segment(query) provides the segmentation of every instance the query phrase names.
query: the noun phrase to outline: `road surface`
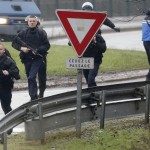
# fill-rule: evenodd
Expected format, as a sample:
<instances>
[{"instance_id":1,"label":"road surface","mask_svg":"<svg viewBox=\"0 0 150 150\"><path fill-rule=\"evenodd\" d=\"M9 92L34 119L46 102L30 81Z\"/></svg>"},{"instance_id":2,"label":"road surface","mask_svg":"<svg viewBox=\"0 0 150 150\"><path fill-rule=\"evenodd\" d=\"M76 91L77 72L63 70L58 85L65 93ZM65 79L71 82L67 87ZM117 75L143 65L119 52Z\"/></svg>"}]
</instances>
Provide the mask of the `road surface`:
<instances>
[{"instance_id":1,"label":"road surface","mask_svg":"<svg viewBox=\"0 0 150 150\"><path fill-rule=\"evenodd\" d=\"M142 34L140 30L137 31L123 32L105 33L101 35L104 37L104 38L106 42L108 48L120 49L125 50L137 50L144 51L143 43L142 42L141 37L142 39ZM50 41L51 44L62 45L68 45L68 40L67 38L63 38L63 39L54 40Z\"/></svg>"}]
</instances>

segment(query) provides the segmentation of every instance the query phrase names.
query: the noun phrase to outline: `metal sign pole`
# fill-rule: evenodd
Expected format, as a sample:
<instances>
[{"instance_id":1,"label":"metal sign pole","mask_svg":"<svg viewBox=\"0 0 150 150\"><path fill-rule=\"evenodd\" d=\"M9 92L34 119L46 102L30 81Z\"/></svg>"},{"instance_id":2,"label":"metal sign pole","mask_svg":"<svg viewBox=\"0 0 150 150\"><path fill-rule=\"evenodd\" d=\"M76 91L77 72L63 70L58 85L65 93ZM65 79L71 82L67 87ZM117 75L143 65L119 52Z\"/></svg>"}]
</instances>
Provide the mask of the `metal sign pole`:
<instances>
[{"instance_id":1,"label":"metal sign pole","mask_svg":"<svg viewBox=\"0 0 150 150\"><path fill-rule=\"evenodd\" d=\"M7 132L4 132L3 135L3 150L7 150Z\"/></svg>"},{"instance_id":2,"label":"metal sign pole","mask_svg":"<svg viewBox=\"0 0 150 150\"><path fill-rule=\"evenodd\" d=\"M82 94L82 69L78 69L77 80L77 103L76 118L76 135L77 137L81 137L81 102L82 98L81 100Z\"/></svg>"},{"instance_id":3,"label":"metal sign pole","mask_svg":"<svg viewBox=\"0 0 150 150\"><path fill-rule=\"evenodd\" d=\"M146 109L145 114L145 121L148 125L149 121L149 117L150 105L150 84L147 84L146 87L146 107L145 111Z\"/></svg>"}]
</instances>

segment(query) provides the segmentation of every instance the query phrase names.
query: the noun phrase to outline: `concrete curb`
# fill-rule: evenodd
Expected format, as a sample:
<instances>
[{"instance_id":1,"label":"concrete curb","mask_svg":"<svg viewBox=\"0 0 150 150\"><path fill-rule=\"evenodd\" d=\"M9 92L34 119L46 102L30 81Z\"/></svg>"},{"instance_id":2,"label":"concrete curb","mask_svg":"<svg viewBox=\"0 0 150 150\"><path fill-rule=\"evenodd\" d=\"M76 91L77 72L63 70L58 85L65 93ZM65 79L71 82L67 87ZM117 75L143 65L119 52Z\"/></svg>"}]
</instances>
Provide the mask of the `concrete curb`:
<instances>
[{"instance_id":1,"label":"concrete curb","mask_svg":"<svg viewBox=\"0 0 150 150\"><path fill-rule=\"evenodd\" d=\"M131 80L142 81L140 80L144 81L145 79L146 73L147 75L147 70L137 70L135 71L130 71L115 73L101 73L96 77L96 81L98 85L110 82L118 82ZM62 76L48 77L47 82L47 88L64 87L69 87L76 86L77 84L77 77L76 75L74 76L66 76L64 77ZM21 81L16 81L14 85L14 89L12 90L16 91L23 90L27 90L28 88L27 80L19 80ZM83 85L86 85L86 82L83 76Z\"/></svg>"}]
</instances>

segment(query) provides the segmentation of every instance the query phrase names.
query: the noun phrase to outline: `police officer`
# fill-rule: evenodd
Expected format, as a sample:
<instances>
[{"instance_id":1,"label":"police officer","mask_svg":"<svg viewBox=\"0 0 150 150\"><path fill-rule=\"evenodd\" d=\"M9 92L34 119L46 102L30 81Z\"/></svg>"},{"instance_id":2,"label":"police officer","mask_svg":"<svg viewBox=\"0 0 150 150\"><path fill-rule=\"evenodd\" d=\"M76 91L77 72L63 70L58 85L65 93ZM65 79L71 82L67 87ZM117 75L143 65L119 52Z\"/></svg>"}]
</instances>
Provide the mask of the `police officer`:
<instances>
[{"instance_id":1,"label":"police officer","mask_svg":"<svg viewBox=\"0 0 150 150\"><path fill-rule=\"evenodd\" d=\"M150 9L148 12L147 10L146 16L143 21L142 24L142 38L143 44L147 55L149 66L150 64ZM150 68L146 76L146 80L150 80Z\"/></svg>"},{"instance_id":2,"label":"police officer","mask_svg":"<svg viewBox=\"0 0 150 150\"><path fill-rule=\"evenodd\" d=\"M46 88L46 56L50 47L50 44L46 33L43 29L39 27L39 19L35 16L28 16L26 19L28 26L25 30L21 31L14 39L12 43L12 47L13 47L21 52L20 55L21 60L23 63L25 67L26 73L28 80L28 86L29 94L31 98L31 100L34 100L38 98L42 98L44 94L44 92ZM39 96L37 93L38 91L36 79L37 74L38 74L39 86Z\"/></svg>"},{"instance_id":3,"label":"police officer","mask_svg":"<svg viewBox=\"0 0 150 150\"><path fill-rule=\"evenodd\" d=\"M106 43L102 36L101 35L101 30L99 30L96 34L92 41L87 48L84 54L83 53L83 57L93 57L94 59L94 69L84 69L83 72L85 78L88 86L89 87L97 86L96 85L95 79L98 73L99 67L102 62L103 53L105 52L107 47L106 48ZM111 28L117 32L120 32L120 29L115 27L115 25L107 18L106 18L103 24L106 25ZM84 2L82 6L82 10L91 11L93 10L93 6L92 3L88 2Z\"/></svg>"},{"instance_id":4,"label":"police officer","mask_svg":"<svg viewBox=\"0 0 150 150\"><path fill-rule=\"evenodd\" d=\"M6 114L12 110L11 105L12 92L14 81L13 83L13 78L17 79L16 80L20 79L19 70L17 67L15 62L11 58L6 55L5 50L5 49L2 43L0 43L0 98L2 109L4 113L5 114ZM11 134L12 132L12 130L10 130L9 129L8 134Z\"/></svg>"}]
</instances>

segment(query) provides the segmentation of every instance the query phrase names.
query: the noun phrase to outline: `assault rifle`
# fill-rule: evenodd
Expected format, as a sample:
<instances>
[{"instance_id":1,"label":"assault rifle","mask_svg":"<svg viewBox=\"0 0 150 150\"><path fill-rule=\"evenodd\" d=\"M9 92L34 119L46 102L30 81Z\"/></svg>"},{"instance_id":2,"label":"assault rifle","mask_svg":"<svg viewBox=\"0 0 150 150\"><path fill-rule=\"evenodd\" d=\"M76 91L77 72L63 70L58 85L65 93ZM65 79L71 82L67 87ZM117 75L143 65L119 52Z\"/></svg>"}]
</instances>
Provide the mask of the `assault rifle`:
<instances>
[{"instance_id":1,"label":"assault rifle","mask_svg":"<svg viewBox=\"0 0 150 150\"><path fill-rule=\"evenodd\" d=\"M33 48L28 45L23 41L22 41L20 37L16 37L17 42L25 47L29 48L32 52L33 54L39 56L43 58L44 57L40 54L39 54L37 50Z\"/></svg>"}]
</instances>

